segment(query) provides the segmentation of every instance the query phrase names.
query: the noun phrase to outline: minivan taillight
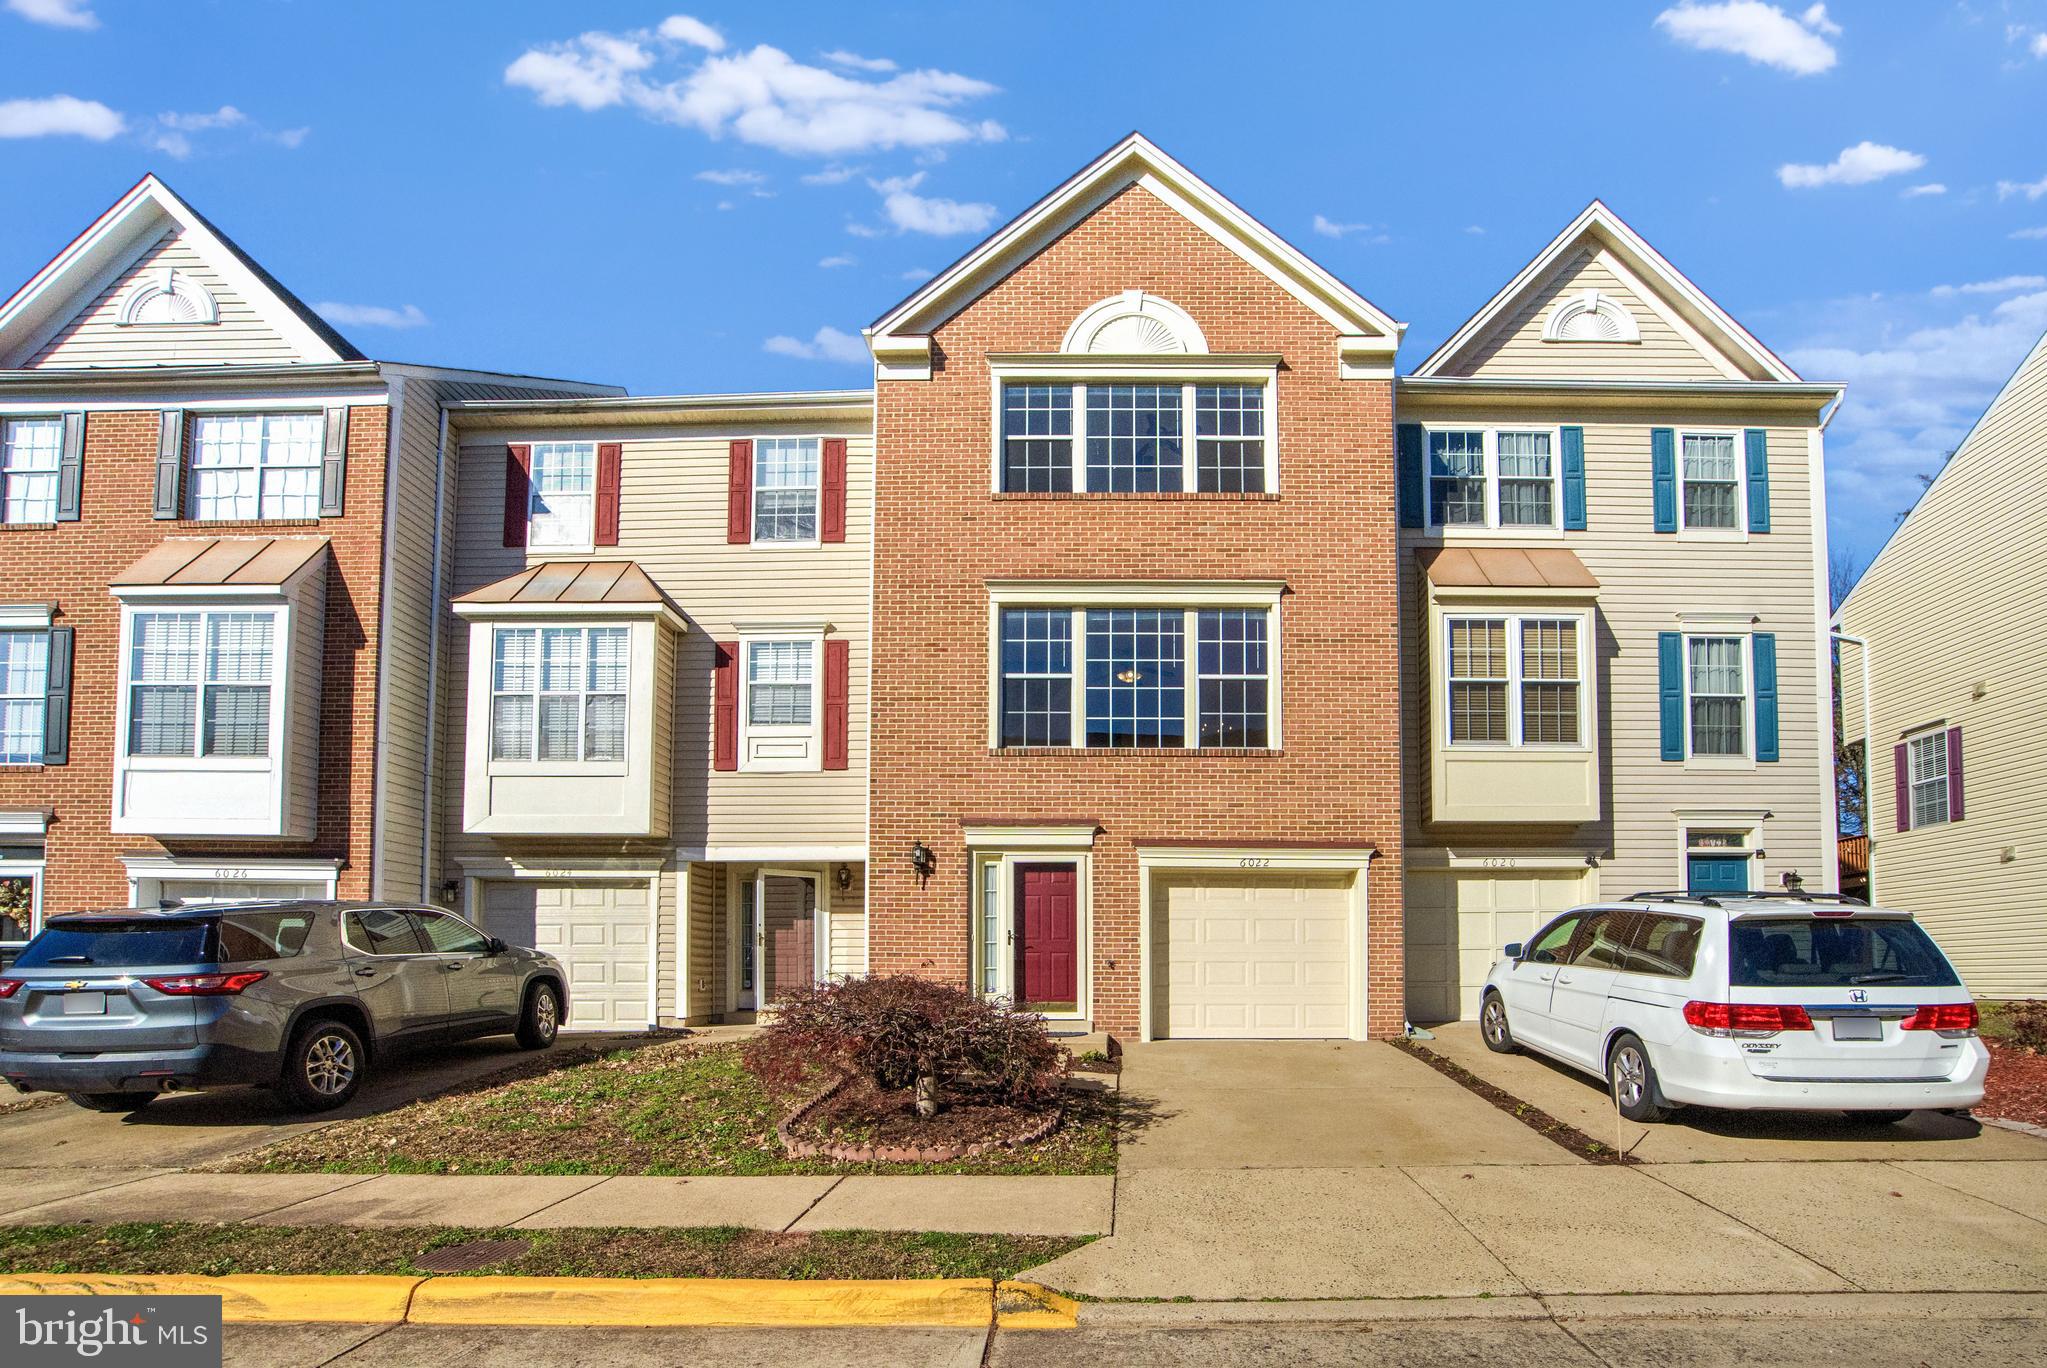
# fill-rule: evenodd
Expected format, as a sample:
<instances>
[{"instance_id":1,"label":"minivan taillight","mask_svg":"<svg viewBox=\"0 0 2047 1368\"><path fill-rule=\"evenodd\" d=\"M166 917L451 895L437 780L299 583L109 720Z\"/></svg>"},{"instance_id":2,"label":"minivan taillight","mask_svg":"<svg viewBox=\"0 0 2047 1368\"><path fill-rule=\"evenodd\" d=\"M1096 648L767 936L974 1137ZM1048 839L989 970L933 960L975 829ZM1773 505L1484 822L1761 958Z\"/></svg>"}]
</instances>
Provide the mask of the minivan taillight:
<instances>
[{"instance_id":1,"label":"minivan taillight","mask_svg":"<svg viewBox=\"0 0 2047 1368\"><path fill-rule=\"evenodd\" d=\"M1695 1031L1714 1036L1768 1035L1783 1031L1812 1030L1814 1025L1803 1006L1784 1004L1734 1003L1693 1001L1684 1004L1683 1017Z\"/></svg>"},{"instance_id":2,"label":"minivan taillight","mask_svg":"<svg viewBox=\"0 0 2047 1368\"><path fill-rule=\"evenodd\" d=\"M263 971L242 971L244 972L184 975L167 977L146 977L142 981L157 992L172 996L218 996L238 994L268 975Z\"/></svg>"},{"instance_id":3,"label":"minivan taillight","mask_svg":"<svg viewBox=\"0 0 2047 1368\"><path fill-rule=\"evenodd\" d=\"M1979 1023L1979 1012L1974 1002L1922 1005L1901 1024L1903 1030L1933 1030L1945 1036L1967 1036L1975 1034Z\"/></svg>"},{"instance_id":4,"label":"minivan taillight","mask_svg":"<svg viewBox=\"0 0 2047 1368\"><path fill-rule=\"evenodd\" d=\"M7 999L13 997L23 984L24 980L9 978L0 978L0 999Z\"/></svg>"}]
</instances>

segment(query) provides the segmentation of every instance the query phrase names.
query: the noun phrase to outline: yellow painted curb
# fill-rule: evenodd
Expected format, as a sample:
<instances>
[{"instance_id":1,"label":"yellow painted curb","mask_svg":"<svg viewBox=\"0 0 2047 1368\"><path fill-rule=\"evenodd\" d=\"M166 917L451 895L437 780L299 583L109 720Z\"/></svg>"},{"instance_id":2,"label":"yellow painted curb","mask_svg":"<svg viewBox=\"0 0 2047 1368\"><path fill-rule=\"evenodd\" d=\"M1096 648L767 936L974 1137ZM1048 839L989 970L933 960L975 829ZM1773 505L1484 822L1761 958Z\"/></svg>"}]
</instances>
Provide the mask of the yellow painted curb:
<instances>
[{"instance_id":1,"label":"yellow painted curb","mask_svg":"<svg viewBox=\"0 0 2047 1368\"><path fill-rule=\"evenodd\" d=\"M995 1294L996 1319L1000 1328L1011 1330L1071 1330L1077 1328L1078 1302L1036 1283L1006 1280L997 1286Z\"/></svg>"},{"instance_id":2,"label":"yellow painted curb","mask_svg":"<svg viewBox=\"0 0 2047 1368\"><path fill-rule=\"evenodd\" d=\"M216 1295L222 1297L224 1322L272 1322L387 1323L404 1321L412 1293L427 1279L399 1276L240 1276L228 1277L0 1274L0 1295Z\"/></svg>"},{"instance_id":3,"label":"yellow painted curb","mask_svg":"<svg viewBox=\"0 0 2047 1368\"><path fill-rule=\"evenodd\" d=\"M452 1277L429 1279L414 1294L407 1320L418 1324L703 1327L801 1327L913 1325L959 1327L985 1326L990 1322L992 1286L988 1280L800 1281L796 1280Z\"/></svg>"}]
</instances>

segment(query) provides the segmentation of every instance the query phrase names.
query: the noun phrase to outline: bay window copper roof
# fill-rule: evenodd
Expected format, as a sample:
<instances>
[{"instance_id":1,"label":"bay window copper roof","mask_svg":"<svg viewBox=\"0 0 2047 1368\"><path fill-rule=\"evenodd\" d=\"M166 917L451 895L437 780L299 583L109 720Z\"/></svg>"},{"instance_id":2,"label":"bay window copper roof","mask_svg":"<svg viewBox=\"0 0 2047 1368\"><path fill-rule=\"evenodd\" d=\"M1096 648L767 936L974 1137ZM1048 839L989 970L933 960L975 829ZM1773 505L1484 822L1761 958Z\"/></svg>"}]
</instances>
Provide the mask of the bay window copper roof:
<instances>
[{"instance_id":1,"label":"bay window copper roof","mask_svg":"<svg viewBox=\"0 0 2047 1368\"><path fill-rule=\"evenodd\" d=\"M636 561L619 561L550 561L533 565L516 574L458 596L455 603L480 604L642 604L674 606Z\"/></svg>"},{"instance_id":2,"label":"bay window copper roof","mask_svg":"<svg viewBox=\"0 0 2047 1368\"><path fill-rule=\"evenodd\" d=\"M237 538L172 538L152 548L111 582L112 589L190 586L196 588L261 588L282 586L329 546L326 538L287 538L241 537Z\"/></svg>"},{"instance_id":3,"label":"bay window copper roof","mask_svg":"<svg viewBox=\"0 0 2047 1368\"><path fill-rule=\"evenodd\" d=\"M1579 590L1599 588L1599 582L1572 551L1559 547L1448 547L1418 552L1418 558L1431 584L1443 588L1501 588Z\"/></svg>"}]
</instances>

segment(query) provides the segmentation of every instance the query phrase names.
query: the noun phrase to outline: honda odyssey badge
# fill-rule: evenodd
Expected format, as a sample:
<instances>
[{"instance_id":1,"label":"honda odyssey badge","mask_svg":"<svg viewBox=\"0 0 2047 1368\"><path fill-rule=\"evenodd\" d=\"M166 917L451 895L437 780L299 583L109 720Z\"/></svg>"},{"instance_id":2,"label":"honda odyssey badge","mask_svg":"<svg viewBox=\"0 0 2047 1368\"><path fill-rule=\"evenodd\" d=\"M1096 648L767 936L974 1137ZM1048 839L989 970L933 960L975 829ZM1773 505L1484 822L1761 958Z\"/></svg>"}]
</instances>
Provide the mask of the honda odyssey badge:
<instances>
[{"instance_id":1,"label":"honda odyssey badge","mask_svg":"<svg viewBox=\"0 0 2047 1368\"><path fill-rule=\"evenodd\" d=\"M1856 1003L1865 1003L1868 999L1868 995L1866 990L1857 988L1850 991L1849 996L1850 1001Z\"/></svg>"}]
</instances>

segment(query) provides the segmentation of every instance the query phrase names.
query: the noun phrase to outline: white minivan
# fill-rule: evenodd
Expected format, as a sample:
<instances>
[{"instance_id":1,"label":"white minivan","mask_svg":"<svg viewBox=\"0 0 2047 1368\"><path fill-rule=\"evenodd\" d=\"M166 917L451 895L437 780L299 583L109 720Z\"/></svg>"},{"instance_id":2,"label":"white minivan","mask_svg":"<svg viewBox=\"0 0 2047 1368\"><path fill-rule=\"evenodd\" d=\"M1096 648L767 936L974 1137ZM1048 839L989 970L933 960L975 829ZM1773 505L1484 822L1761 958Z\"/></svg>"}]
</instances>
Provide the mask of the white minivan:
<instances>
[{"instance_id":1,"label":"white minivan","mask_svg":"<svg viewBox=\"0 0 2047 1368\"><path fill-rule=\"evenodd\" d=\"M1916 1109L1965 1109L1981 1102L1990 1055L1977 1035L1978 1011L1949 961L1911 915L1822 894L1714 894L1640 893L1621 902L1576 908L1553 919L1526 944L1510 944L1489 974L1481 1001L1480 1031L1488 1047L1502 1053L1525 1047L1605 1079L1625 1117L1656 1122L1681 1104L1736 1109L1832 1109L1883 1122L1902 1120Z\"/></svg>"}]
</instances>

